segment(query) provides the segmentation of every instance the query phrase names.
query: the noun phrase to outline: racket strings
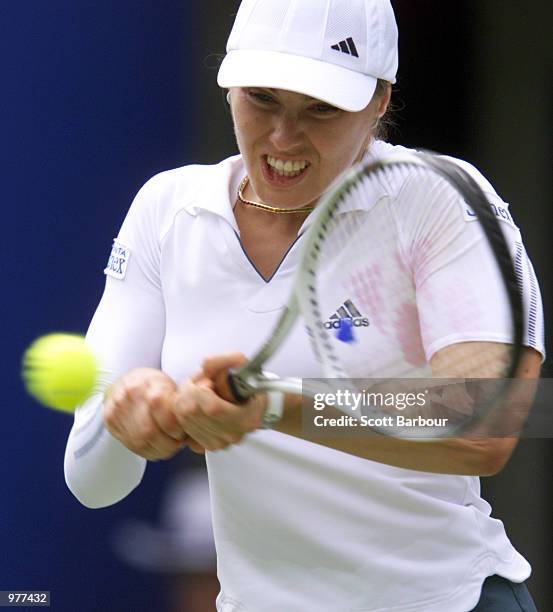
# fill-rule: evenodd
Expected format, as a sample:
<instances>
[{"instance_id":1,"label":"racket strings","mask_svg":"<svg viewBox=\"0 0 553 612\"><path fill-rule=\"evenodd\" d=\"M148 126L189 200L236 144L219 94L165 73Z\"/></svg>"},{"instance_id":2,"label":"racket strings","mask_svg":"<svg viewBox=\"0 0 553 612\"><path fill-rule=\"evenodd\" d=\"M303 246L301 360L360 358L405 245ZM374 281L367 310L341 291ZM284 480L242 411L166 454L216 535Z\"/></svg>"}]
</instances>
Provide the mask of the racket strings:
<instances>
[{"instance_id":1,"label":"racket strings","mask_svg":"<svg viewBox=\"0 0 553 612\"><path fill-rule=\"evenodd\" d=\"M491 383L478 389L459 383L460 378L500 379L510 373L513 358L508 336L500 341L463 342L470 334L470 320L476 320L481 308L471 278L451 278L433 294L428 288L448 262L444 255L449 248L456 256L461 252L462 234L469 226L458 218L472 201L471 190L462 191L433 168L416 164L391 164L367 169L336 196L325 212L310 254L311 278L306 318L315 350L329 378L339 379L336 386L363 395L385 393L386 385L381 379L392 380L397 399L392 403L368 401L364 410L382 416L401 414L405 417L448 417L455 428L474 416L475 410L485 405L481 395L497 396L497 386ZM421 393L413 381L423 378L427 401L397 406L398 379L408 379L404 395ZM442 327L461 331L445 343L443 350L429 351L428 343ZM497 310L507 330L511 327L507 287L503 295L506 306ZM497 271L492 273L494 284L501 284L500 263L496 263ZM495 253L488 247L489 260L494 261Z\"/></svg>"}]
</instances>

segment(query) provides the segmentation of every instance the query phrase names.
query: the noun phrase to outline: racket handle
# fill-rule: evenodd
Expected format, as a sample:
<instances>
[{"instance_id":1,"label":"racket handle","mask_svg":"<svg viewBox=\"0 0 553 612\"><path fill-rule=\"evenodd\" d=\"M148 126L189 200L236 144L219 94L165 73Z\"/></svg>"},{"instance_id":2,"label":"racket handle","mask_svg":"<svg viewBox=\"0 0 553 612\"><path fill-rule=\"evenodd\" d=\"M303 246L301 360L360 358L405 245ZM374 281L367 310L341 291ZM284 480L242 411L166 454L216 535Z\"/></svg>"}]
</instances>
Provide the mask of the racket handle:
<instances>
[{"instance_id":1,"label":"racket handle","mask_svg":"<svg viewBox=\"0 0 553 612\"><path fill-rule=\"evenodd\" d=\"M214 389L218 396L227 401L234 403L244 403L248 397L241 393L239 387L239 380L236 374L236 370L226 370L221 372L214 381Z\"/></svg>"},{"instance_id":2,"label":"racket handle","mask_svg":"<svg viewBox=\"0 0 553 612\"><path fill-rule=\"evenodd\" d=\"M222 377L215 382L215 390L219 396L228 401L240 404L244 403L252 394L251 390L247 395L244 393L251 389L238 374L238 370L230 370L226 372L222 372ZM284 406L284 393L277 391L269 391L267 394L267 404L261 425L261 429L271 429L279 422L282 417ZM233 397L228 397L230 393Z\"/></svg>"},{"instance_id":3,"label":"racket handle","mask_svg":"<svg viewBox=\"0 0 553 612\"><path fill-rule=\"evenodd\" d=\"M240 387L240 379L237 375L235 370L229 370L227 374L226 380L229 391L233 399L228 401L243 403L248 399L249 395L244 394Z\"/></svg>"}]
</instances>

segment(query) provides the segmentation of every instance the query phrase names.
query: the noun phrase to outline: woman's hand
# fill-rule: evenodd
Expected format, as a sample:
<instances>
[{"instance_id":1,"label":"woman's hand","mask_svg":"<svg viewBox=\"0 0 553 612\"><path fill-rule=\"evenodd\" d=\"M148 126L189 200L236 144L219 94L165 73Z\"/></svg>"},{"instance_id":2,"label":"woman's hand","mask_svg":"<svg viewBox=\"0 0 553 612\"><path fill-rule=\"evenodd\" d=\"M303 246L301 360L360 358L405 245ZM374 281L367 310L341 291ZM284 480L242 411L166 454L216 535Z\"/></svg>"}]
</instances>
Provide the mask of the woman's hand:
<instances>
[{"instance_id":1,"label":"woman's hand","mask_svg":"<svg viewBox=\"0 0 553 612\"><path fill-rule=\"evenodd\" d=\"M264 394L256 395L243 404L236 404L221 398L232 399L226 381L228 369L237 367L245 362L246 358L238 353L211 356L202 363L202 372L180 385L175 411L178 422L183 430L198 444L210 451L220 450L240 442L245 435L258 429L261 425L266 406L266 398Z\"/></svg>"},{"instance_id":2,"label":"woman's hand","mask_svg":"<svg viewBox=\"0 0 553 612\"><path fill-rule=\"evenodd\" d=\"M246 403L237 405L220 397L230 397L226 384L226 374L229 368L236 367L245 361L245 356L238 354L229 354L209 358L204 362L202 370L179 386L168 376L159 370L142 368L132 370L115 381L107 390L104 402L104 423L109 432L132 452L151 461L170 459L186 446L196 453L219 450L240 442L246 434L258 429L261 425L266 405L265 395L255 396Z\"/></svg>"},{"instance_id":3,"label":"woman's hand","mask_svg":"<svg viewBox=\"0 0 553 612\"><path fill-rule=\"evenodd\" d=\"M203 450L187 437L175 414L175 407L179 393L178 387L170 377L158 370L146 368L133 369L115 381L106 391L104 403L104 423L109 432L130 450L150 461L168 459L176 454L185 446L189 446L197 452Z\"/></svg>"}]
</instances>

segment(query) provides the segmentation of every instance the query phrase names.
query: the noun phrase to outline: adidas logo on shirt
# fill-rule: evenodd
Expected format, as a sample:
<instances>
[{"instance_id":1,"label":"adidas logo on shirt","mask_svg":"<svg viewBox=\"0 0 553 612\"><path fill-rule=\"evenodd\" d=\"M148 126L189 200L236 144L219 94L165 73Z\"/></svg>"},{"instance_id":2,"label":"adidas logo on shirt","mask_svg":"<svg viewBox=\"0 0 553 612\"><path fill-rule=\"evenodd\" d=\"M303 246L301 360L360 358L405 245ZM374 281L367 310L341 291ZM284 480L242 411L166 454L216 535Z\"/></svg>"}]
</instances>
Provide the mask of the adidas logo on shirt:
<instances>
[{"instance_id":1,"label":"adidas logo on shirt","mask_svg":"<svg viewBox=\"0 0 553 612\"><path fill-rule=\"evenodd\" d=\"M332 49L358 58L359 54L353 39L350 37L345 40L339 42L331 47Z\"/></svg>"},{"instance_id":2,"label":"adidas logo on shirt","mask_svg":"<svg viewBox=\"0 0 553 612\"><path fill-rule=\"evenodd\" d=\"M325 329L341 329L340 319L351 319L352 323L354 327L369 327L370 323L368 318L364 317L356 307L351 300L347 300L324 324Z\"/></svg>"}]
</instances>

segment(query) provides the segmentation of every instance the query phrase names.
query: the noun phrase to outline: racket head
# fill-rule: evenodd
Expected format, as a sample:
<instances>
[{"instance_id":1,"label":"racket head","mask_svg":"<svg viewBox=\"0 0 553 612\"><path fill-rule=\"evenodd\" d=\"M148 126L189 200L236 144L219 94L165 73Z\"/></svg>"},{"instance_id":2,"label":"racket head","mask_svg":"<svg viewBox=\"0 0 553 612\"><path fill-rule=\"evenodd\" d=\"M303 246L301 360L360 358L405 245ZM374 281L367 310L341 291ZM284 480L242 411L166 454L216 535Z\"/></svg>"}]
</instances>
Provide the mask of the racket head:
<instances>
[{"instance_id":1,"label":"racket head","mask_svg":"<svg viewBox=\"0 0 553 612\"><path fill-rule=\"evenodd\" d=\"M507 394L521 358L524 329L523 305L520 282L514 267L511 249L487 197L475 180L453 160L426 153L406 153L400 156L362 163L350 170L321 202L305 241L294 292L316 355L323 368L325 387L332 381L336 390L360 395L383 389L419 389L423 380L429 396L442 398L411 409L377 405L374 401L362 407L364 415L379 418L394 416L394 425L374 426L379 433L404 438L426 439L460 435L480 424ZM495 320L489 331L471 327L471 318L482 317L480 305L484 294L493 303ZM459 261L471 266L461 278L447 276L448 265L455 263L453 274L459 275ZM358 418L363 412L349 404L339 409ZM470 400L459 397L460 384ZM350 319L345 327L341 319Z\"/></svg>"}]
</instances>

